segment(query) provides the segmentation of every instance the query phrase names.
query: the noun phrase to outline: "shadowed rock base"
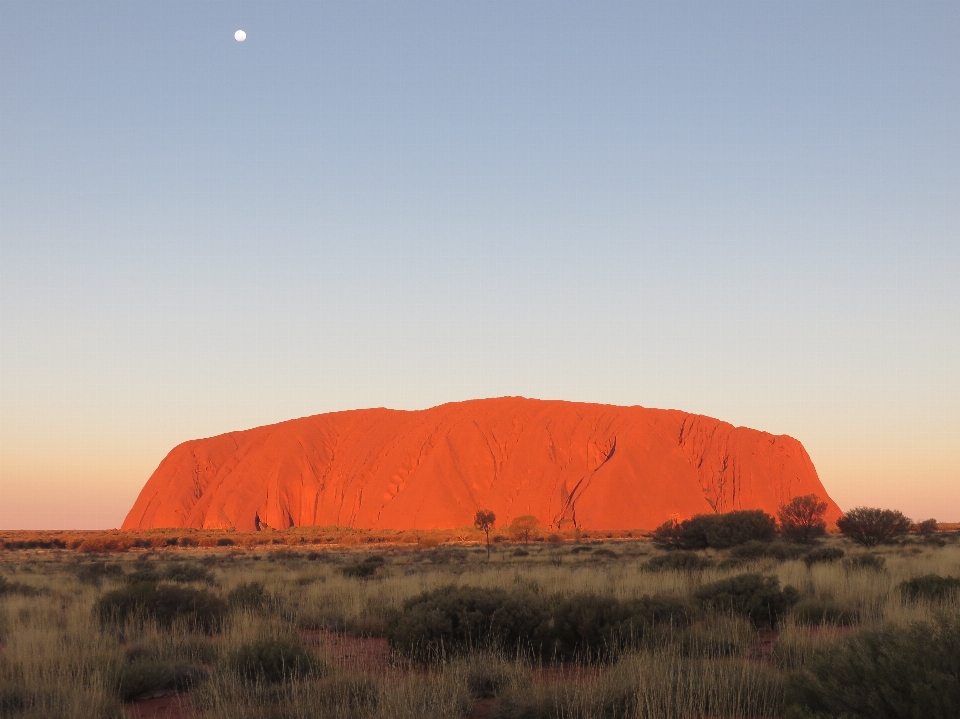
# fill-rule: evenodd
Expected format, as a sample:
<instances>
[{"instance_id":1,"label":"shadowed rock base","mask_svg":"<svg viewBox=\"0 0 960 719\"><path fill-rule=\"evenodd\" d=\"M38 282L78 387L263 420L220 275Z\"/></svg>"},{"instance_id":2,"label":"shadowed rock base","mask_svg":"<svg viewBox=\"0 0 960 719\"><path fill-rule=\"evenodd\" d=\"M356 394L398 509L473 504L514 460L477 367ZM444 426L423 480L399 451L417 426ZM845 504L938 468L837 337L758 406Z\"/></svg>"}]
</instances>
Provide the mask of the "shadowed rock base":
<instances>
[{"instance_id":1,"label":"shadowed rock base","mask_svg":"<svg viewBox=\"0 0 960 719\"><path fill-rule=\"evenodd\" d=\"M184 443L174 448L151 476L123 523L123 529L174 527L242 530L312 525L383 529L431 529L470 526L477 508L494 510L499 527L522 515L535 515L545 526L592 529L649 529L672 517L685 518L698 513L760 508L772 513L793 496L814 493L829 502L828 519L833 522L841 513L826 493L804 448L798 441L679 411L530 399L512 397L452 403L421 411L370 409L324 414Z\"/></svg>"}]
</instances>

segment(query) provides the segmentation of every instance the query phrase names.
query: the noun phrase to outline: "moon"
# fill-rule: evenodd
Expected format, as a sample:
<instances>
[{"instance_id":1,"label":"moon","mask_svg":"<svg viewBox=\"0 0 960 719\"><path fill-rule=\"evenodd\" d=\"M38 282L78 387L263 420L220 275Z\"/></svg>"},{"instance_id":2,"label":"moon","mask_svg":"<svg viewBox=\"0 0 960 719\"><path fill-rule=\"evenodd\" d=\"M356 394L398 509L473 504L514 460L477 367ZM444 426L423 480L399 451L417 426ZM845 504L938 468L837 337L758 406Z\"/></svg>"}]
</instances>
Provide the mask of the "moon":
<instances>
[{"instance_id":1,"label":"moon","mask_svg":"<svg viewBox=\"0 0 960 719\"><path fill-rule=\"evenodd\" d=\"M241 30L237 30L234 35L236 42L242 42L246 39L246 35L245 31Z\"/></svg>"}]
</instances>

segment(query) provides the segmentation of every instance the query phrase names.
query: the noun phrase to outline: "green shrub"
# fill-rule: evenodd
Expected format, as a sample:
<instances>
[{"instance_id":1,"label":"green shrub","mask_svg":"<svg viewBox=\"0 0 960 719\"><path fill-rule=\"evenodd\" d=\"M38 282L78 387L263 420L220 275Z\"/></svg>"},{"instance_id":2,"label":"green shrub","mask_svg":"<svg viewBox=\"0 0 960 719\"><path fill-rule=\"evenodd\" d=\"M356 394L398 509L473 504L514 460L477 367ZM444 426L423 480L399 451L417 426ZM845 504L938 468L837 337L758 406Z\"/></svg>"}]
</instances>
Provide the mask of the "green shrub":
<instances>
[{"instance_id":1,"label":"green shrub","mask_svg":"<svg viewBox=\"0 0 960 719\"><path fill-rule=\"evenodd\" d=\"M657 572L664 571L680 571L691 572L700 571L713 565L712 560L693 551L680 550L652 558L641 565L644 570Z\"/></svg>"},{"instance_id":2,"label":"green shrub","mask_svg":"<svg viewBox=\"0 0 960 719\"><path fill-rule=\"evenodd\" d=\"M385 561L383 557L378 555L373 555L368 557L361 562L343 567L340 570L343 575L347 577L360 578L368 578L374 575L380 567L384 565Z\"/></svg>"},{"instance_id":3,"label":"green shrub","mask_svg":"<svg viewBox=\"0 0 960 719\"><path fill-rule=\"evenodd\" d=\"M318 676L321 672L321 665L317 658L297 642L286 639L268 639L243 644L225 658L224 663L228 669L247 680L271 683L279 683L287 680Z\"/></svg>"},{"instance_id":4,"label":"green shrub","mask_svg":"<svg viewBox=\"0 0 960 719\"><path fill-rule=\"evenodd\" d=\"M186 583L199 582L211 585L214 583L214 577L210 570L192 563L171 563L163 568L160 574L163 580L180 583Z\"/></svg>"},{"instance_id":5,"label":"green shrub","mask_svg":"<svg viewBox=\"0 0 960 719\"><path fill-rule=\"evenodd\" d=\"M845 560L844 565L848 570L866 570L880 572L885 571L886 561L884 557L875 554L865 553Z\"/></svg>"},{"instance_id":6,"label":"green shrub","mask_svg":"<svg viewBox=\"0 0 960 719\"><path fill-rule=\"evenodd\" d=\"M422 593L406 601L402 612L390 620L387 630L387 637L391 647L409 655L424 659L436 658L446 653L459 653L473 649L490 648L516 651L530 647L537 629L546 619L541 600L532 594L476 587L460 587L448 586Z\"/></svg>"},{"instance_id":7,"label":"green shrub","mask_svg":"<svg viewBox=\"0 0 960 719\"><path fill-rule=\"evenodd\" d=\"M7 595L35 596L42 593L43 591L29 585L18 582L11 582L4 576L0 574L0 597Z\"/></svg>"},{"instance_id":8,"label":"green shrub","mask_svg":"<svg viewBox=\"0 0 960 719\"><path fill-rule=\"evenodd\" d=\"M686 601L668 597L647 597L625 601L594 595L582 595L544 600L529 592L473 587L446 587L416 596L407 602L402 613L393 618L388 627L387 636L392 648L422 659L438 658L444 654L486 649L525 653L531 651L547 660L576 658L591 659L609 656L638 642L651 626L667 624L683 626L690 622L694 610Z\"/></svg>"},{"instance_id":9,"label":"green shrub","mask_svg":"<svg viewBox=\"0 0 960 719\"><path fill-rule=\"evenodd\" d=\"M844 550L837 547L821 547L810 551L804 557L804 562L808 568L820 563L831 563L839 560L843 558L845 554Z\"/></svg>"},{"instance_id":10,"label":"green shrub","mask_svg":"<svg viewBox=\"0 0 960 719\"><path fill-rule=\"evenodd\" d=\"M146 581L106 593L96 603L94 610L102 624L118 623L137 618L156 621L161 627L171 627L175 621L181 620L202 631L210 633L218 630L226 613L226 602L207 590L187 587L153 584Z\"/></svg>"},{"instance_id":11,"label":"green shrub","mask_svg":"<svg viewBox=\"0 0 960 719\"><path fill-rule=\"evenodd\" d=\"M928 574L901 582L897 587L905 598L913 600L929 600L933 601L951 598L960 594L960 578L944 577L937 574Z\"/></svg>"},{"instance_id":12,"label":"green shrub","mask_svg":"<svg viewBox=\"0 0 960 719\"><path fill-rule=\"evenodd\" d=\"M831 600L811 600L800 601L793 610L793 617L798 624L807 625L821 625L850 626L859 623L860 619L859 612L854 609L846 608Z\"/></svg>"},{"instance_id":13,"label":"green shrub","mask_svg":"<svg viewBox=\"0 0 960 719\"><path fill-rule=\"evenodd\" d=\"M844 514L837 522L837 526L843 535L866 547L870 547L890 541L897 537L907 533L912 525L911 521L899 511L864 507L858 507Z\"/></svg>"},{"instance_id":14,"label":"green shrub","mask_svg":"<svg viewBox=\"0 0 960 719\"><path fill-rule=\"evenodd\" d=\"M604 548L599 548L593 553L593 557L599 557L615 559L621 556L616 552L610 549Z\"/></svg>"},{"instance_id":15,"label":"green shrub","mask_svg":"<svg viewBox=\"0 0 960 719\"><path fill-rule=\"evenodd\" d=\"M788 503L779 506L778 516L783 536L792 541L796 542L807 543L825 534L826 527L825 514L829 505L814 494L793 497Z\"/></svg>"},{"instance_id":16,"label":"green shrub","mask_svg":"<svg viewBox=\"0 0 960 719\"><path fill-rule=\"evenodd\" d=\"M752 540L766 542L772 541L776 535L776 522L774 518L761 510L739 510L722 514L701 514L680 522L670 520L656 529L653 534L653 543L662 548L691 550L711 548L724 549L744 544Z\"/></svg>"},{"instance_id":17,"label":"green shrub","mask_svg":"<svg viewBox=\"0 0 960 719\"><path fill-rule=\"evenodd\" d=\"M779 561L786 561L798 558L804 554L806 550L798 545L779 541L768 542L756 540L751 540L741 545L733 547L730 551L732 557L745 560L767 558L775 559Z\"/></svg>"},{"instance_id":18,"label":"green shrub","mask_svg":"<svg viewBox=\"0 0 960 719\"><path fill-rule=\"evenodd\" d=\"M792 719L838 718L851 719L954 719L960 715L960 621L954 618L933 624L920 623L907 627L890 627L879 630L862 631L817 651L806 664L804 670L791 676L787 690L788 716Z\"/></svg>"},{"instance_id":19,"label":"green shrub","mask_svg":"<svg viewBox=\"0 0 960 719\"><path fill-rule=\"evenodd\" d=\"M126 702L145 695L171 690L182 691L189 690L207 674L203 669L181 665L173 665L154 657L142 656L135 656L120 666L116 674L115 685L119 697Z\"/></svg>"},{"instance_id":20,"label":"green shrub","mask_svg":"<svg viewBox=\"0 0 960 719\"><path fill-rule=\"evenodd\" d=\"M120 564L97 561L79 565L76 569L76 575L81 584L90 585L99 587L104 579L113 578L122 578L124 575L123 570Z\"/></svg>"},{"instance_id":21,"label":"green shrub","mask_svg":"<svg viewBox=\"0 0 960 719\"><path fill-rule=\"evenodd\" d=\"M780 589L778 577L769 577L752 573L748 573L704 585L696 591L695 597L705 607L721 611L729 611L747 617L758 627L769 626L774 628L778 625L780 618L800 599L797 590L789 585Z\"/></svg>"},{"instance_id":22,"label":"green shrub","mask_svg":"<svg viewBox=\"0 0 960 719\"><path fill-rule=\"evenodd\" d=\"M238 585L228 593L226 600L229 606L234 609L240 608L249 609L263 609L272 599L261 582L247 582Z\"/></svg>"},{"instance_id":23,"label":"green shrub","mask_svg":"<svg viewBox=\"0 0 960 719\"><path fill-rule=\"evenodd\" d=\"M650 627L662 624L684 626L688 624L692 615L692 608L687 602L669 597L645 597L621 602L612 596L578 595L564 599L549 612L549 620L543 623L537 631L535 643L546 659L569 659L577 657L587 660L615 655L625 648L635 646Z\"/></svg>"}]
</instances>

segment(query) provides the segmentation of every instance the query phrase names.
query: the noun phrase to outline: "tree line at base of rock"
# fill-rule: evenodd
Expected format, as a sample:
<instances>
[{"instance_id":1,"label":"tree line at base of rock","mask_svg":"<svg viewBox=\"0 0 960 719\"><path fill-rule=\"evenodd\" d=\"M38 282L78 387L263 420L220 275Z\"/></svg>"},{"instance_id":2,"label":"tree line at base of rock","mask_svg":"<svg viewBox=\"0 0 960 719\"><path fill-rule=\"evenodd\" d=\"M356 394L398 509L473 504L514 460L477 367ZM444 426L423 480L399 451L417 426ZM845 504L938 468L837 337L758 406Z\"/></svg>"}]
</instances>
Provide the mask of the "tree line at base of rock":
<instances>
[{"instance_id":1,"label":"tree line at base of rock","mask_svg":"<svg viewBox=\"0 0 960 719\"><path fill-rule=\"evenodd\" d=\"M661 548L678 550L727 549L751 542L769 542L779 536L796 543L809 543L827 534L825 515L828 505L815 494L794 497L780 507L776 518L762 510L737 510L725 513L699 514L682 521L672 519L665 522L652 533L653 541ZM836 523L840 533L868 548L892 540L913 530L922 535L930 535L937 531L937 520L929 519L914 525L910 519L897 510L857 507L844 514ZM515 517L507 528L511 539L527 543L534 538L539 538L539 519L533 515ZM496 514L489 510L481 509L476 512L474 526L485 534L488 556L490 549L490 533L496 525Z\"/></svg>"}]
</instances>

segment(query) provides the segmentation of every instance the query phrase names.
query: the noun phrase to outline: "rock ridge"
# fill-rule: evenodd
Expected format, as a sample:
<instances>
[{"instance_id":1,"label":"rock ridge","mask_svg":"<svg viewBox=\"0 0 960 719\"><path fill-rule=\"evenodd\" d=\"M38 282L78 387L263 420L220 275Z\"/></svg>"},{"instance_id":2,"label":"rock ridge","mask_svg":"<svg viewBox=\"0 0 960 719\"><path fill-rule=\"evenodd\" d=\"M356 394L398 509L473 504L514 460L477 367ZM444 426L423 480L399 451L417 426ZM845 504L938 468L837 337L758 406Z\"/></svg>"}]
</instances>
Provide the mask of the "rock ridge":
<instances>
[{"instance_id":1,"label":"rock ridge","mask_svg":"<svg viewBox=\"0 0 960 719\"><path fill-rule=\"evenodd\" d=\"M248 531L311 525L382 529L430 529L469 526L478 508L494 510L500 527L519 515L534 515L551 528L614 529L651 529L667 519L738 509L761 509L773 513L781 503L796 495L814 493L829 502L828 518L835 521L841 511L828 496L804 447L792 437L767 433L676 410L506 397L450 403L419 411L367 409L322 414L180 444L167 455L149 479L123 523L123 529L181 527Z\"/></svg>"}]
</instances>

